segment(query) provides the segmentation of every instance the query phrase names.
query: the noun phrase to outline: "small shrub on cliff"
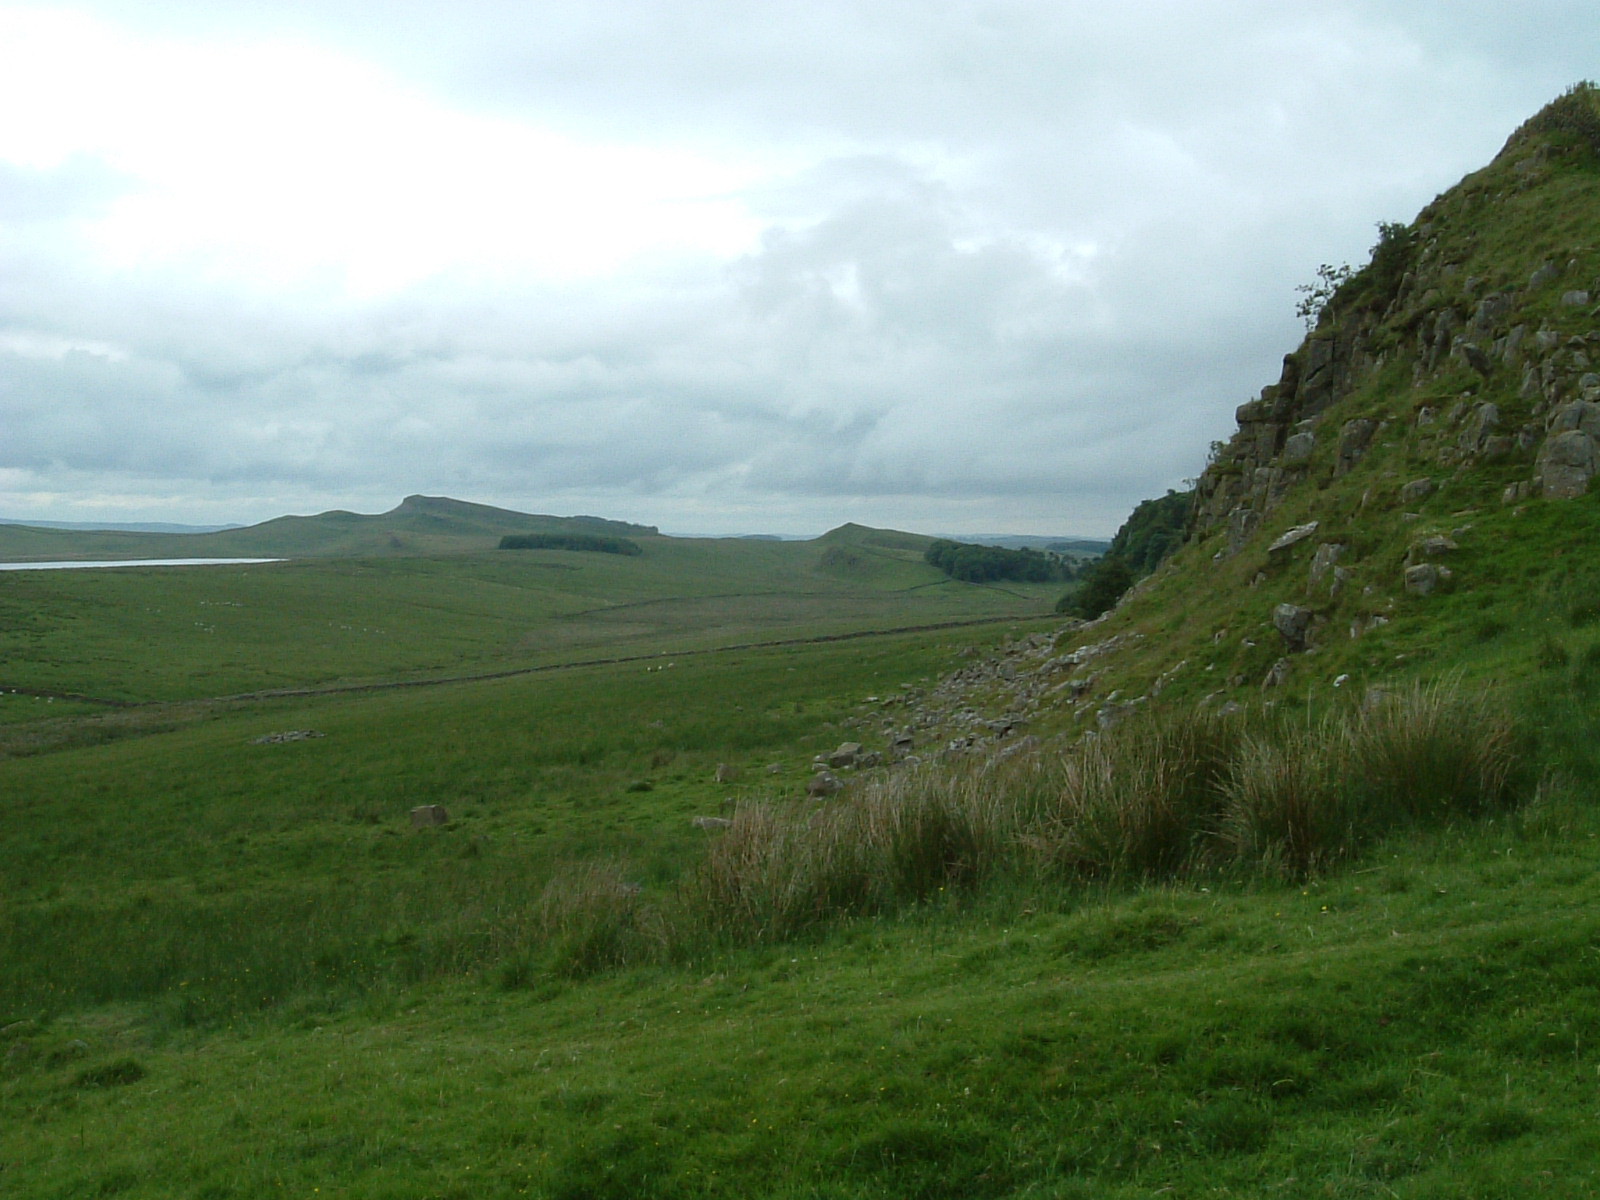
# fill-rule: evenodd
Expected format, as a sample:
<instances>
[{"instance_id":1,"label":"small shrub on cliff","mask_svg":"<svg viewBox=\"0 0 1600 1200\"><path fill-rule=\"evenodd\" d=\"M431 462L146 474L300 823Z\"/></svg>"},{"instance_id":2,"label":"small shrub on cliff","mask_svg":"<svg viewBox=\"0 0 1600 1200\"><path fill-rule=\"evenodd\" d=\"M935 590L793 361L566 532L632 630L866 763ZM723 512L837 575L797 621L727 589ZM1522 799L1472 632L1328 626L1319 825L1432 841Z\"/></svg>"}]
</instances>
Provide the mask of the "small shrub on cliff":
<instances>
[{"instance_id":1,"label":"small shrub on cliff","mask_svg":"<svg viewBox=\"0 0 1600 1200\"><path fill-rule=\"evenodd\" d=\"M1087 620L1092 620L1112 608L1135 581L1134 571L1123 559L1109 555L1096 561L1083 572L1078 588L1065 596L1057 603L1057 610L1068 612Z\"/></svg>"}]
</instances>

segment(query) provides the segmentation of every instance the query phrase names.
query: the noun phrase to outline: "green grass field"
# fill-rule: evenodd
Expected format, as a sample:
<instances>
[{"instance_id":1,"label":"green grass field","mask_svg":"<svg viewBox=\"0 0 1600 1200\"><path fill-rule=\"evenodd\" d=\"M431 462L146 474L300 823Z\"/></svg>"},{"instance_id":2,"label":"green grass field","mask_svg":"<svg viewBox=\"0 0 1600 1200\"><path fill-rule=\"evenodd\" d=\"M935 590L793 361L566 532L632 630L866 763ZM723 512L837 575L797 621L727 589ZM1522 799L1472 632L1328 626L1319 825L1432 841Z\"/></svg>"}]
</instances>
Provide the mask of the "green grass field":
<instances>
[{"instance_id":1,"label":"green grass field","mask_svg":"<svg viewBox=\"0 0 1600 1200\"><path fill-rule=\"evenodd\" d=\"M559 551L479 551L442 557L326 558L257 565L0 573L0 687L52 691L119 701L181 700L275 689L483 673L603 658L656 654L910 626L1046 614L1062 584L984 586L954 582L920 561L920 547L877 544L845 533L810 542L650 538L641 557ZM46 714L35 704L0 697L0 721Z\"/></svg>"},{"instance_id":2,"label":"green grass field","mask_svg":"<svg viewBox=\"0 0 1600 1200\"><path fill-rule=\"evenodd\" d=\"M810 757L846 739L883 744L867 698L956 667L966 645L1038 629L1029 621L1013 629L955 630L601 666L433 688L165 708L138 734L0 761L6 827L0 884L0 1176L8 1196L740 1196L873 1197L1229 1195L1574 1196L1594 1190L1595 1012L1580 999L1600 983L1600 923L1591 906L1600 818L1577 788L1548 788L1522 811L1405 835L1310 883L1227 874L1152 887L1015 881L758 947L687 942L662 961L573 977L540 949L546 887L570 862L617 861L646 898L671 890L716 836L689 823L735 800L801 801ZM1550 766L1578 777L1593 721L1567 684L1544 688ZM412 830L407 810L431 802L450 808L448 827ZM312 728L323 737L261 746L256 736Z\"/></svg>"},{"instance_id":3,"label":"green grass field","mask_svg":"<svg viewBox=\"0 0 1600 1200\"><path fill-rule=\"evenodd\" d=\"M1575 793L1551 791L1521 812L1380 844L1349 868L1305 884L1216 878L1154 888L1004 888L757 949L705 946L674 962L574 979L544 968L528 939L543 885L562 860L619 855L648 893L670 885L711 837L688 824L730 795L797 792L810 753L851 735L861 693L959 662L957 640L922 636L704 658L658 673L615 667L429 690L248 705L135 741L5 762L6 834L0 1023L0 1175L10 1196L748 1196L867 1197L1220 1195L1581 1196L1595 1189L1597 1015L1583 998L1600 982L1600 920L1592 903L1600 816ZM408 806L445 802L455 818L445 829L409 829ZM282 728L316 728L324 738L262 747L249 739ZM717 761L743 769L738 784L714 784Z\"/></svg>"}]
</instances>

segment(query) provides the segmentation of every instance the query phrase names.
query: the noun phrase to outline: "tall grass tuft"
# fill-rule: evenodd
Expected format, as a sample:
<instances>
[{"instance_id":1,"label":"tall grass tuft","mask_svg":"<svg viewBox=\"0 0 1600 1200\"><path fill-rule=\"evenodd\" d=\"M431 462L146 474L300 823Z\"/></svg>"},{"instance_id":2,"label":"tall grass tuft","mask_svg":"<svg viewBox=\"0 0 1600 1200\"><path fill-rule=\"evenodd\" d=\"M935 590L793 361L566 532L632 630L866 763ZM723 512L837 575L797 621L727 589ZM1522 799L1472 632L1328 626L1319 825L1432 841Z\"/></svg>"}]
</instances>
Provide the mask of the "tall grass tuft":
<instances>
[{"instance_id":1,"label":"tall grass tuft","mask_svg":"<svg viewBox=\"0 0 1600 1200\"><path fill-rule=\"evenodd\" d=\"M1299 877L1331 865L1394 825L1480 811L1504 799L1515 750L1511 721L1489 700L1453 686L1434 686L1394 697L1366 713L1345 712L1301 725L1262 722L1250 728L1236 718L1164 716L1131 723L1068 748L1046 749L989 764L917 769L861 785L829 804L751 806L742 809L687 884L685 907L701 925L722 938L776 940L846 915L878 912L977 887L1001 873L1054 881L1153 881L1241 865Z\"/></svg>"},{"instance_id":2,"label":"tall grass tuft","mask_svg":"<svg viewBox=\"0 0 1600 1200\"><path fill-rule=\"evenodd\" d=\"M1066 761L1055 810L1026 837L1030 849L1057 872L1094 878L1154 879L1173 876L1203 861L1219 827L1223 805L1223 784L1243 736L1238 721L1209 714L1180 719L1167 716L1132 725L1124 725L1094 740Z\"/></svg>"},{"instance_id":3,"label":"tall grass tuft","mask_svg":"<svg viewBox=\"0 0 1600 1200\"><path fill-rule=\"evenodd\" d=\"M1227 856L1245 864L1259 864L1274 872L1302 876L1330 864L1350 850L1357 840L1359 813L1349 774L1349 741L1341 725L1326 721L1286 738L1257 734L1244 743L1224 787L1226 802L1222 830Z\"/></svg>"},{"instance_id":4,"label":"tall grass tuft","mask_svg":"<svg viewBox=\"0 0 1600 1200\"><path fill-rule=\"evenodd\" d=\"M990 786L991 768L910 771L857 789L849 799L802 808L757 804L739 809L731 826L713 845L689 884L690 902L713 932L762 939L784 937L843 915L875 912L977 885L1007 854L1015 838L1009 824L1015 815L1004 790Z\"/></svg>"},{"instance_id":5,"label":"tall grass tuft","mask_svg":"<svg viewBox=\"0 0 1600 1200\"><path fill-rule=\"evenodd\" d=\"M629 881L621 864L603 861L576 865L552 877L536 905L536 928L553 972L569 978L580 978L616 966L653 959L663 953L668 943L668 925L659 909L647 903L639 886Z\"/></svg>"},{"instance_id":6,"label":"tall grass tuft","mask_svg":"<svg viewBox=\"0 0 1600 1200\"><path fill-rule=\"evenodd\" d=\"M1456 684L1433 684L1388 699L1363 713L1350 731L1351 772L1362 789L1369 822L1378 827L1398 819L1427 819L1458 813L1476 813L1503 803L1516 757L1516 731L1508 713L1484 693L1469 693Z\"/></svg>"},{"instance_id":7,"label":"tall grass tuft","mask_svg":"<svg viewBox=\"0 0 1600 1200\"><path fill-rule=\"evenodd\" d=\"M1245 861L1265 860L1292 874L1303 876L1357 850L1364 842L1398 825L1478 813L1505 801L1516 756L1516 736L1512 720L1493 698L1447 683L1413 687L1409 692L1387 697L1358 715L1326 718L1303 728L1266 730L1250 736L1228 779L1224 836L1234 855Z\"/></svg>"}]
</instances>

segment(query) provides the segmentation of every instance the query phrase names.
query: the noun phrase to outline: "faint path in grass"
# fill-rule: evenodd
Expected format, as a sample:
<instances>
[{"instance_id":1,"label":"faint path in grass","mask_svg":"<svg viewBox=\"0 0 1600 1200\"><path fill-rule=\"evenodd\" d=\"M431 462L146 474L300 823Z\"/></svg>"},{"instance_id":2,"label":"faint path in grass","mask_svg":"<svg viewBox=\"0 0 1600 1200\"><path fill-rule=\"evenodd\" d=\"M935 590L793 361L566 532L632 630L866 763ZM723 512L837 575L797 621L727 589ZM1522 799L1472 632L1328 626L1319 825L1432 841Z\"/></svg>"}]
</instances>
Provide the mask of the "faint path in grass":
<instances>
[{"instance_id":1,"label":"faint path in grass","mask_svg":"<svg viewBox=\"0 0 1600 1200\"><path fill-rule=\"evenodd\" d=\"M585 659L507 669L498 671L400 680L324 685L314 687L261 690L215 697L203 702L247 702L283 698L298 698L334 694L435 686L502 679L533 674L639 662L655 662L665 658L678 659L756 650L829 643L960 628L1056 618L1056 614L1040 613L972 618L932 623L795 638L744 642L723 646L680 650L663 650L631 655Z\"/></svg>"},{"instance_id":2,"label":"faint path in grass","mask_svg":"<svg viewBox=\"0 0 1600 1200\"><path fill-rule=\"evenodd\" d=\"M51 699L127 709L234 703L457 684L592 667L706 656L755 650L830 643L969 627L1050 619L1055 614L1041 613L984 617L794 638L743 642L724 646L677 650L663 650L631 655L584 659L483 672L398 680L387 680L259 690L183 700L133 701L94 697L77 693L0 685L0 691L40 699Z\"/></svg>"},{"instance_id":3,"label":"faint path in grass","mask_svg":"<svg viewBox=\"0 0 1600 1200\"><path fill-rule=\"evenodd\" d=\"M0 693L40 699L68 701L117 708L133 707L143 702L96 697L74 692L56 691L23 687L13 687L0 684Z\"/></svg>"}]
</instances>

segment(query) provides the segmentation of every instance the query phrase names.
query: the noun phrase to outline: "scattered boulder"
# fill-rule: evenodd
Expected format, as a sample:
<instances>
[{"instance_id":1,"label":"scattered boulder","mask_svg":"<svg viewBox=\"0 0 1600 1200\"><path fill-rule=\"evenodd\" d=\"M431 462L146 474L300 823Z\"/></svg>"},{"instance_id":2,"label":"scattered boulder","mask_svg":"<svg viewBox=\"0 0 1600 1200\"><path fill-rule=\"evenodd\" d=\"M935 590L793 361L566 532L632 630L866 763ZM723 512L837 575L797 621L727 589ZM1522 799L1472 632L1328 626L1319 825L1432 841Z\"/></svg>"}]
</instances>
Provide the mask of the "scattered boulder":
<instances>
[{"instance_id":1,"label":"scattered boulder","mask_svg":"<svg viewBox=\"0 0 1600 1200\"><path fill-rule=\"evenodd\" d=\"M1236 508L1229 514L1228 543L1228 553L1236 553L1261 524L1262 516L1260 512L1250 508Z\"/></svg>"},{"instance_id":2,"label":"scattered boulder","mask_svg":"<svg viewBox=\"0 0 1600 1200\"><path fill-rule=\"evenodd\" d=\"M1480 374L1486 377L1493 372L1493 364L1489 356L1476 343L1457 338L1454 349L1459 356L1469 366Z\"/></svg>"},{"instance_id":3,"label":"scattered boulder","mask_svg":"<svg viewBox=\"0 0 1600 1200\"><path fill-rule=\"evenodd\" d=\"M1436 490L1437 486L1431 478L1421 478L1408 483L1401 488L1400 497L1404 504L1415 504L1428 497Z\"/></svg>"},{"instance_id":4,"label":"scattered boulder","mask_svg":"<svg viewBox=\"0 0 1600 1200\"><path fill-rule=\"evenodd\" d=\"M714 781L719 784L727 784L736 782L739 777L740 773L737 767L724 763L718 763L714 773Z\"/></svg>"},{"instance_id":5,"label":"scattered boulder","mask_svg":"<svg viewBox=\"0 0 1600 1200\"><path fill-rule=\"evenodd\" d=\"M448 812L443 806L435 804L413 807L410 811L410 821L413 828L426 828L447 825L450 819Z\"/></svg>"},{"instance_id":6,"label":"scattered boulder","mask_svg":"<svg viewBox=\"0 0 1600 1200\"><path fill-rule=\"evenodd\" d=\"M1448 575L1448 571L1433 563L1425 562L1406 567L1404 571L1404 588L1407 593L1419 596L1431 595Z\"/></svg>"},{"instance_id":7,"label":"scattered boulder","mask_svg":"<svg viewBox=\"0 0 1600 1200\"><path fill-rule=\"evenodd\" d=\"M1586 400L1579 400L1564 405L1554 411L1547 420L1546 428L1548 433L1554 434L1578 430L1593 438L1600 438L1600 404Z\"/></svg>"},{"instance_id":8,"label":"scattered boulder","mask_svg":"<svg viewBox=\"0 0 1600 1200\"><path fill-rule=\"evenodd\" d=\"M856 742L845 742L827 756L826 761L828 767L834 769L841 769L855 766L862 749L861 745Z\"/></svg>"},{"instance_id":9,"label":"scattered boulder","mask_svg":"<svg viewBox=\"0 0 1600 1200\"><path fill-rule=\"evenodd\" d=\"M835 795L843 790L845 784L830 772L825 770L816 774L808 781L806 789L808 796L815 799L820 799Z\"/></svg>"},{"instance_id":10,"label":"scattered boulder","mask_svg":"<svg viewBox=\"0 0 1600 1200\"><path fill-rule=\"evenodd\" d=\"M1378 422L1369 418L1357 418L1346 422L1342 428L1335 473L1341 475L1348 472L1366 452L1378 427Z\"/></svg>"},{"instance_id":11,"label":"scattered boulder","mask_svg":"<svg viewBox=\"0 0 1600 1200\"><path fill-rule=\"evenodd\" d=\"M1285 441L1280 460L1287 465L1295 465L1304 463L1311 457L1316 445L1316 435L1308 430L1293 434Z\"/></svg>"},{"instance_id":12,"label":"scattered boulder","mask_svg":"<svg viewBox=\"0 0 1600 1200\"><path fill-rule=\"evenodd\" d=\"M1562 269L1548 262L1542 265L1531 274L1529 280L1529 290L1536 290L1559 278Z\"/></svg>"},{"instance_id":13,"label":"scattered boulder","mask_svg":"<svg viewBox=\"0 0 1600 1200\"><path fill-rule=\"evenodd\" d=\"M1575 289L1563 293L1560 299L1561 305L1567 307L1580 307L1587 306L1591 301L1591 295L1587 290Z\"/></svg>"},{"instance_id":14,"label":"scattered boulder","mask_svg":"<svg viewBox=\"0 0 1600 1200\"><path fill-rule=\"evenodd\" d=\"M1596 440L1580 428L1553 434L1545 441L1536 461L1536 470L1541 492L1547 499L1569 499L1586 493L1591 479L1600 463Z\"/></svg>"},{"instance_id":15,"label":"scattered boulder","mask_svg":"<svg viewBox=\"0 0 1600 1200\"><path fill-rule=\"evenodd\" d=\"M326 735L318 731L306 729L270 733L251 739L250 744L263 745L282 744L311 739L321 738Z\"/></svg>"},{"instance_id":16,"label":"scattered boulder","mask_svg":"<svg viewBox=\"0 0 1600 1200\"><path fill-rule=\"evenodd\" d=\"M1268 671L1262 682L1263 690L1278 688L1286 684L1292 671L1292 662L1287 658L1280 658Z\"/></svg>"},{"instance_id":17,"label":"scattered boulder","mask_svg":"<svg viewBox=\"0 0 1600 1200\"><path fill-rule=\"evenodd\" d=\"M1307 647L1307 640L1314 614L1312 609L1288 603L1278 604L1273 612L1272 621L1291 653L1303 652Z\"/></svg>"},{"instance_id":18,"label":"scattered boulder","mask_svg":"<svg viewBox=\"0 0 1600 1200\"><path fill-rule=\"evenodd\" d=\"M1346 545L1338 543L1322 543L1314 554L1309 570L1308 587L1315 588L1327 577L1347 549Z\"/></svg>"},{"instance_id":19,"label":"scattered boulder","mask_svg":"<svg viewBox=\"0 0 1600 1200\"><path fill-rule=\"evenodd\" d=\"M1348 587L1353 575L1347 568L1335 566L1332 573L1332 580L1329 586L1329 597L1333 600L1338 600Z\"/></svg>"},{"instance_id":20,"label":"scattered boulder","mask_svg":"<svg viewBox=\"0 0 1600 1200\"><path fill-rule=\"evenodd\" d=\"M1096 720L1098 728L1103 731L1108 731L1120 723L1137 709L1143 701L1143 696L1126 702L1109 701L1096 712Z\"/></svg>"},{"instance_id":21,"label":"scattered boulder","mask_svg":"<svg viewBox=\"0 0 1600 1200\"><path fill-rule=\"evenodd\" d=\"M1476 406L1472 411L1463 428L1458 441L1458 447L1465 453L1477 453L1484 449L1486 442L1500 425L1500 414L1498 406L1492 403L1486 402Z\"/></svg>"},{"instance_id":22,"label":"scattered boulder","mask_svg":"<svg viewBox=\"0 0 1600 1200\"><path fill-rule=\"evenodd\" d=\"M706 830L719 830L731 827L733 823L732 819L724 817L706 816L693 816L690 821L695 828Z\"/></svg>"},{"instance_id":23,"label":"scattered boulder","mask_svg":"<svg viewBox=\"0 0 1600 1200\"><path fill-rule=\"evenodd\" d=\"M1282 534L1269 545L1268 552L1269 556L1279 555L1315 534L1319 526L1319 522L1313 521L1302 525L1293 527Z\"/></svg>"},{"instance_id":24,"label":"scattered boulder","mask_svg":"<svg viewBox=\"0 0 1600 1200\"><path fill-rule=\"evenodd\" d=\"M1454 540L1444 535L1433 535L1424 538L1413 544L1408 551L1407 562L1413 564L1439 558L1460 548Z\"/></svg>"}]
</instances>

